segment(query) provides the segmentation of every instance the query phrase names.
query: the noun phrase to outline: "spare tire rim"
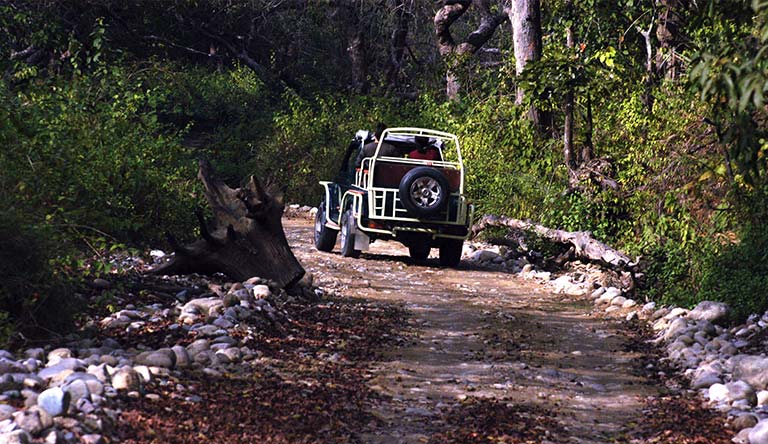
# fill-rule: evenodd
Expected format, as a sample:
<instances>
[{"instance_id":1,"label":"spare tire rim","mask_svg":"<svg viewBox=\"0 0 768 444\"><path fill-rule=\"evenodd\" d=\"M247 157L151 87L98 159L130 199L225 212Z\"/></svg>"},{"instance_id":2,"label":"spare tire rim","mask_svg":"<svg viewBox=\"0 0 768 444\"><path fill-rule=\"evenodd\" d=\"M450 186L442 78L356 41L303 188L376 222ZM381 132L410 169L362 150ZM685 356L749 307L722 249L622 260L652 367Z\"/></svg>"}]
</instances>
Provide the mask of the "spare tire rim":
<instances>
[{"instance_id":1,"label":"spare tire rim","mask_svg":"<svg viewBox=\"0 0 768 444\"><path fill-rule=\"evenodd\" d=\"M440 201L442 194L442 188L437 180L431 177L420 177L411 184L410 191L410 196L413 202L420 207L425 208L430 208L435 206Z\"/></svg>"}]
</instances>

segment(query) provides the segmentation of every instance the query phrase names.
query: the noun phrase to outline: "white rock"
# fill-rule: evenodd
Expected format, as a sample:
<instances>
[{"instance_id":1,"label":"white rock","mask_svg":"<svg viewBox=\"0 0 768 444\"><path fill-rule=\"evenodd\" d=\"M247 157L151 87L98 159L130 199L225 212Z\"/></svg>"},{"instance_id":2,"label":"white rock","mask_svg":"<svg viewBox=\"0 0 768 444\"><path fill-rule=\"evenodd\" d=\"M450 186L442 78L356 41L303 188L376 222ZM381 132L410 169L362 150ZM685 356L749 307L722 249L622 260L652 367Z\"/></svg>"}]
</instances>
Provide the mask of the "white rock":
<instances>
[{"instance_id":1,"label":"white rock","mask_svg":"<svg viewBox=\"0 0 768 444\"><path fill-rule=\"evenodd\" d=\"M266 285L260 284L262 285L255 285L252 290L253 296L256 299L262 299L267 298L271 296L271 292L268 286Z\"/></svg>"},{"instance_id":2,"label":"white rock","mask_svg":"<svg viewBox=\"0 0 768 444\"><path fill-rule=\"evenodd\" d=\"M744 380L757 389L768 389L768 358L759 356L745 355L737 355L732 358L733 370L733 378L736 379Z\"/></svg>"},{"instance_id":3,"label":"white rock","mask_svg":"<svg viewBox=\"0 0 768 444\"><path fill-rule=\"evenodd\" d=\"M112 386L118 390L123 390L134 391L139 389L141 384L140 376L133 368L127 367L121 367L112 377Z\"/></svg>"},{"instance_id":4,"label":"white rock","mask_svg":"<svg viewBox=\"0 0 768 444\"><path fill-rule=\"evenodd\" d=\"M688 310L679 307L675 307L665 315L664 316L665 319L670 321L681 316L687 315L688 311Z\"/></svg>"},{"instance_id":5,"label":"white rock","mask_svg":"<svg viewBox=\"0 0 768 444\"><path fill-rule=\"evenodd\" d=\"M764 406L768 405L768 390L761 390L756 393L757 402L757 406Z\"/></svg>"},{"instance_id":6,"label":"white rock","mask_svg":"<svg viewBox=\"0 0 768 444\"><path fill-rule=\"evenodd\" d=\"M626 309L634 307L638 304L637 303L635 300L632 299L628 299L622 304L622 308Z\"/></svg>"},{"instance_id":7,"label":"white rock","mask_svg":"<svg viewBox=\"0 0 768 444\"><path fill-rule=\"evenodd\" d=\"M0 444L28 444L33 440L29 433L23 430L17 430L11 432L0 434Z\"/></svg>"},{"instance_id":8,"label":"white rock","mask_svg":"<svg viewBox=\"0 0 768 444\"><path fill-rule=\"evenodd\" d=\"M748 435L750 444L768 444L768 419L763 419L751 430Z\"/></svg>"},{"instance_id":9,"label":"white rock","mask_svg":"<svg viewBox=\"0 0 768 444\"><path fill-rule=\"evenodd\" d=\"M708 392L708 397L711 402L718 403L726 401L728 398L729 389L723 384L717 383L709 387Z\"/></svg>"},{"instance_id":10,"label":"white rock","mask_svg":"<svg viewBox=\"0 0 768 444\"><path fill-rule=\"evenodd\" d=\"M611 300L610 304L613 306L621 307L628 300L623 296L616 296Z\"/></svg>"},{"instance_id":11,"label":"white rock","mask_svg":"<svg viewBox=\"0 0 768 444\"><path fill-rule=\"evenodd\" d=\"M727 321L730 313L730 310L727 304L720 302L706 301L702 301L692 310L687 315L690 319L699 320L705 320L714 323L722 323Z\"/></svg>"}]
</instances>

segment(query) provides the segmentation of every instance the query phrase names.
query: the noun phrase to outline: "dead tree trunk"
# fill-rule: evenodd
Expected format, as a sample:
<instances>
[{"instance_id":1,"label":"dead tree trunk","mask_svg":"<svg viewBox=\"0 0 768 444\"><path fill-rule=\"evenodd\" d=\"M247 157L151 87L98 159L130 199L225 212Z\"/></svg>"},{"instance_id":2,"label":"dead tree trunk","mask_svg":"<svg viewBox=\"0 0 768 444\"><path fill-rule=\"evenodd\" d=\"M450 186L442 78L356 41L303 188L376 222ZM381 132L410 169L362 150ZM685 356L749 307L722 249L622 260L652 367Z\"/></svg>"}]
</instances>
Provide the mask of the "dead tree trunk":
<instances>
[{"instance_id":1,"label":"dead tree trunk","mask_svg":"<svg viewBox=\"0 0 768 444\"><path fill-rule=\"evenodd\" d=\"M214 170L208 161L200 160L198 176L205 188L205 196L213 212L214 220L210 230L201 213L197 212L202 239L185 246L180 245L170 233L168 239L175 253L171 260L148 273L158 275L167 275L197 273L208 274L220 272L240 282L256 276L273 280L283 286L291 286L302 278L305 272L288 245L281 222L284 205L281 197L272 195L252 176L245 187L233 189L214 176Z\"/></svg>"},{"instance_id":2,"label":"dead tree trunk","mask_svg":"<svg viewBox=\"0 0 768 444\"><path fill-rule=\"evenodd\" d=\"M635 271L636 265L628 256L621 252L612 248L601 242L592 238L589 232L570 232L548 228L538 224L510 218L504 216L486 215L472 227L472 233L474 237L485 229L491 227L506 227L514 230L527 231L532 231L543 238L555 243L570 244L574 249L575 257L580 260L597 263L612 269L622 271Z\"/></svg>"}]
</instances>

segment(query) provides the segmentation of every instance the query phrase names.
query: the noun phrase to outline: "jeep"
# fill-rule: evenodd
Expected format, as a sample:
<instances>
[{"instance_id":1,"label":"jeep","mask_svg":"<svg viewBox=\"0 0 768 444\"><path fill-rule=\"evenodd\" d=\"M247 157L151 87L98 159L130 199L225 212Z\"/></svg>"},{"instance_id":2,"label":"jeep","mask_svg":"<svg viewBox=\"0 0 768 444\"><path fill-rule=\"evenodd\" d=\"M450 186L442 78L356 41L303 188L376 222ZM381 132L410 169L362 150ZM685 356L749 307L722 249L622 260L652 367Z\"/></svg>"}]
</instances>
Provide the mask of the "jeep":
<instances>
[{"instance_id":1,"label":"jeep","mask_svg":"<svg viewBox=\"0 0 768 444\"><path fill-rule=\"evenodd\" d=\"M426 261L432 248L439 248L439 260L442 265L454 267L460 262L463 243L468 236L473 211L464 194L464 169L458 138L451 133L419 128L393 128L384 130L378 138L369 131L358 131L347 149L339 172L333 181L320 181L325 193L315 217L314 239L317 250L328 252L333 250L339 232L341 253L344 257L358 257L361 251L367 251L371 242L378 239L398 241L407 247L412 258L417 261Z\"/></svg>"}]
</instances>

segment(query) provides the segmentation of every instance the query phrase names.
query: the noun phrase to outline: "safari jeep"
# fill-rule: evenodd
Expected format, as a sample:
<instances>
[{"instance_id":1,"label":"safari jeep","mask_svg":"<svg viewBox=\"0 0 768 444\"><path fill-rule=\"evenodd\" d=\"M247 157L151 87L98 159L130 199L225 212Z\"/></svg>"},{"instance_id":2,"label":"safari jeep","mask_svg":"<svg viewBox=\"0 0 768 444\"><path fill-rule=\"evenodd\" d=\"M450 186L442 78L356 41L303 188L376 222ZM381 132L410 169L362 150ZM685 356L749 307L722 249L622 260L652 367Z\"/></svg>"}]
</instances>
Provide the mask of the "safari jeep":
<instances>
[{"instance_id":1,"label":"safari jeep","mask_svg":"<svg viewBox=\"0 0 768 444\"><path fill-rule=\"evenodd\" d=\"M464 195L464 171L459 142L455 135L434 130L415 128L391 128L383 131L378 141L369 131L358 131L348 149L335 181L320 181L325 193L315 217L314 239L317 250L329 252L333 250L339 232L341 253L345 257L358 257L361 251L366 251L372 241L379 239L398 241L407 246L413 260L424 261L432 248L438 248L440 263L446 266L456 266L460 261L463 243L468 235L472 209Z\"/></svg>"}]
</instances>

